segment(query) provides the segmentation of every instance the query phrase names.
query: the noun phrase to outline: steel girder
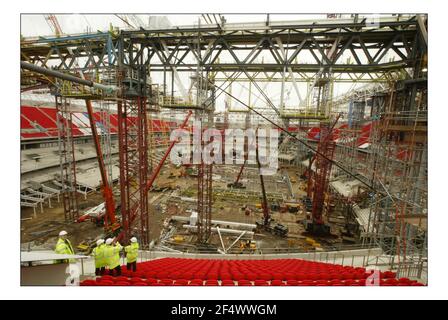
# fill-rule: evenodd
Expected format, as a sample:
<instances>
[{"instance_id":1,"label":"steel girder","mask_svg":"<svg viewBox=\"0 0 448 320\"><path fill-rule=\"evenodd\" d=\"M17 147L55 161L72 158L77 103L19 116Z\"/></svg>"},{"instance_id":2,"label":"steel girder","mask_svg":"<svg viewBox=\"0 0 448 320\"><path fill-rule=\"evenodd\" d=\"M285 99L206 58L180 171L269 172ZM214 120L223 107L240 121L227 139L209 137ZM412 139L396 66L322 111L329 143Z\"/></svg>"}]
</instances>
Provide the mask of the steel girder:
<instances>
[{"instance_id":1,"label":"steel girder","mask_svg":"<svg viewBox=\"0 0 448 320\"><path fill-rule=\"evenodd\" d=\"M141 61L148 66L150 72L162 72L175 68L178 72L194 70L199 63L204 69L213 72L281 72L290 67L294 73L317 73L323 68L331 69L333 74L384 73L413 66L418 43L417 23L414 18L406 21L385 23L373 28L364 24L341 25L335 24L323 25L318 28L312 25L294 25L260 31L248 30L229 30L216 28L122 31L121 36L128 49L126 53L130 65L134 65ZM326 55L338 38L336 50L330 58ZM303 62L303 55L307 56L312 62ZM279 40L287 54L283 55ZM198 43L200 44L201 54L197 54ZM259 61L262 55L267 61ZM385 58L394 57L390 61ZM224 55L227 61L223 61Z\"/></svg>"},{"instance_id":2,"label":"steel girder","mask_svg":"<svg viewBox=\"0 0 448 320\"><path fill-rule=\"evenodd\" d=\"M420 44L417 18L413 17L406 20L381 19L378 25L371 25L363 21L356 23L350 20L308 23L295 22L279 23L266 26L243 24L239 25L194 27L179 27L174 29L121 31L117 38L108 33L102 33L91 35L69 36L51 39L25 39L21 44L21 55L24 60L47 67L51 66L63 70L73 70L101 69L118 63L117 55L121 54L125 65L133 66L144 65L148 67L148 72L166 72L174 69L178 72L192 72L200 64L205 71L220 73L225 72L249 74L254 80L259 81L253 74L259 74L267 81L272 81L288 67L296 74L297 81L303 81L311 78L323 68L330 69L336 81L373 81L377 79L386 80L384 74L414 67ZM326 55L338 38L336 50L330 58ZM201 47L201 55L197 53L197 47ZM80 68L74 66L76 58Z\"/></svg>"}]
</instances>

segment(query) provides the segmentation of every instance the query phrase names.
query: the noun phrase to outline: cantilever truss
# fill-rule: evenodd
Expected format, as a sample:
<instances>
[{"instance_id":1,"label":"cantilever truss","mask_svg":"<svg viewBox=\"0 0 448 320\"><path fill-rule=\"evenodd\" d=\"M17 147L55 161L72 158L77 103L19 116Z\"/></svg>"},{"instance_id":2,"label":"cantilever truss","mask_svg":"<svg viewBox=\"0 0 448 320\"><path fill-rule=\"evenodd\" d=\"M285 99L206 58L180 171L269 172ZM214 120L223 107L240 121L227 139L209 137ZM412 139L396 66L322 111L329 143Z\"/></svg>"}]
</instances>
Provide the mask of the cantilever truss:
<instances>
[{"instance_id":1,"label":"cantilever truss","mask_svg":"<svg viewBox=\"0 0 448 320\"><path fill-rule=\"evenodd\" d=\"M251 79L255 81L292 81L291 73L283 72L290 67L296 81L312 81L322 69L331 69L334 81L353 82L386 81L389 73L401 74L406 67L411 67L419 36L416 16L380 18L377 24L372 24L365 20L360 21L339 19L319 21L313 23L294 21L278 23L272 22L267 25L253 24L214 26L179 27L175 29L121 31L119 35L112 35L108 33L89 34L54 38L24 39L21 43L21 56L23 60L43 66L55 65L58 70L75 70L75 60L84 61L79 69L88 69L93 67L98 70L118 63L117 56L122 56L125 63L131 66L145 65L151 73L159 72L164 74L164 88L170 84L166 83L167 75L194 71L199 61L205 71L217 73L215 80L226 82L230 79ZM326 54L335 44L334 52L330 57ZM78 49L70 51L70 46ZM201 53L197 53L198 45ZM201 37L196 37L200 31Z\"/></svg>"}]
</instances>

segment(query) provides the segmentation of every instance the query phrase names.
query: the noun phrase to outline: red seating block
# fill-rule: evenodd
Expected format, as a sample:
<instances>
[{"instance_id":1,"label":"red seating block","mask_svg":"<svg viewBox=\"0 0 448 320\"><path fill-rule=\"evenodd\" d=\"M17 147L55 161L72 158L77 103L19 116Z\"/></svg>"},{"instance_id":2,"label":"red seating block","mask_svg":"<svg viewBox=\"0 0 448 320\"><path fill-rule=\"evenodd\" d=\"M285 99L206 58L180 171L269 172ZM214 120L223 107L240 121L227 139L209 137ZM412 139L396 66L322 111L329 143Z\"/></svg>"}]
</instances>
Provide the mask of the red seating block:
<instances>
[{"instance_id":1,"label":"red seating block","mask_svg":"<svg viewBox=\"0 0 448 320\"><path fill-rule=\"evenodd\" d=\"M145 283L149 285L172 285L179 286L183 285L200 286L204 285L209 286L236 286L264 286L268 285L275 286L343 286L365 286L365 280L372 272L361 268L295 259L261 260L227 260L168 258L154 260L138 263L139 272L133 273L123 266L123 277L111 278L98 278L97 283L102 281L127 282L133 285L139 283ZM381 285L418 285L415 281L404 278L397 280L393 272L383 272L382 276ZM130 280L127 276L131 276Z\"/></svg>"}]
</instances>

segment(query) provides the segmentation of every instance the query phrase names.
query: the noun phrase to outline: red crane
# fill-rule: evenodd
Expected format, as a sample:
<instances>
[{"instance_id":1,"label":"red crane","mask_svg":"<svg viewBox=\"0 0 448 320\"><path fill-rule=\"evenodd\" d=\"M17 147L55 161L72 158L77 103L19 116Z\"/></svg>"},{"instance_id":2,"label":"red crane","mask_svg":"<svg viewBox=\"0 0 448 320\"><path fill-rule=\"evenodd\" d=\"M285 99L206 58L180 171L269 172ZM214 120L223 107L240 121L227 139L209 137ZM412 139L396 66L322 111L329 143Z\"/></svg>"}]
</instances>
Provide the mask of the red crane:
<instances>
[{"instance_id":1,"label":"red crane","mask_svg":"<svg viewBox=\"0 0 448 320\"><path fill-rule=\"evenodd\" d=\"M149 192L153 184L161 170L166 160L170 154L174 146L178 141L177 140L173 140L170 144L168 148L163 157L158 165L155 169L150 179L147 184L147 189ZM192 114L192 111L190 110L187 115L187 116L184 121L179 128L180 129L184 129L188 123L189 119Z\"/></svg>"},{"instance_id":2,"label":"red crane","mask_svg":"<svg viewBox=\"0 0 448 320\"><path fill-rule=\"evenodd\" d=\"M320 126L320 138L316 154L310 161L310 163L316 159L315 171L313 172L310 165L308 189L308 194L312 195L312 215L311 220L306 220L306 228L308 232L315 234L322 235L329 234L330 230L329 226L325 224L323 217L325 195L328 188L329 183L333 157L336 144L332 139L332 132L340 116L340 113L331 127L326 123L322 122Z\"/></svg>"},{"instance_id":3,"label":"red crane","mask_svg":"<svg viewBox=\"0 0 448 320\"><path fill-rule=\"evenodd\" d=\"M311 197L312 187L311 183L312 181L311 177L312 173L312 165L316 159L317 155L317 153L315 153L309 162L307 174L308 175L307 194L308 197ZM328 134L324 140L326 141L323 142L327 142L326 140L330 140L332 136L332 133L341 115L342 114L338 114L334 122L330 128ZM321 144L322 138L322 130L321 128L319 140L319 144Z\"/></svg>"},{"instance_id":4,"label":"red crane","mask_svg":"<svg viewBox=\"0 0 448 320\"><path fill-rule=\"evenodd\" d=\"M105 203L105 210L104 223L106 232L113 232L120 228L120 225L116 222L115 213L115 202L113 196L113 192L109 182L104 161L97 129L95 120L93 112L93 108L90 100L86 100L86 104L94 143L97 155L98 163L102 180L102 190L103 196Z\"/></svg>"},{"instance_id":5,"label":"red crane","mask_svg":"<svg viewBox=\"0 0 448 320\"><path fill-rule=\"evenodd\" d=\"M262 190L262 200L263 220L263 225L267 228L270 224L270 213L268 201L265 187L263 175L261 171L261 166L259 158L258 145L257 143L256 154L256 158L259 171L261 188Z\"/></svg>"}]
</instances>

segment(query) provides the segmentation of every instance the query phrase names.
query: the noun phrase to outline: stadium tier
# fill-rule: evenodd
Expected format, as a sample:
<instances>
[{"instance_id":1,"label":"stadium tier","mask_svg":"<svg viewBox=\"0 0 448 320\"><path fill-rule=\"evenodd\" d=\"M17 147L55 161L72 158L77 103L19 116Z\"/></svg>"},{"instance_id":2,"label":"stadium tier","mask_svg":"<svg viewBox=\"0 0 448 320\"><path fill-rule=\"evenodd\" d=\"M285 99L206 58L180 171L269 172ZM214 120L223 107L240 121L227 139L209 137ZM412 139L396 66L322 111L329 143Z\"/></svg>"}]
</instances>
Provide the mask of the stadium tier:
<instances>
[{"instance_id":1,"label":"stadium tier","mask_svg":"<svg viewBox=\"0 0 448 320\"><path fill-rule=\"evenodd\" d=\"M138 263L137 272L133 272L122 266L122 276L114 277L107 275L93 279L88 279L81 282L81 286L365 286L371 283L383 286L420 286L423 284L404 278L396 279L396 274L392 272L382 272L375 278L372 271L364 268L347 266L296 259L252 260L224 260L169 258L164 258L146 262Z\"/></svg>"},{"instance_id":2,"label":"stadium tier","mask_svg":"<svg viewBox=\"0 0 448 320\"><path fill-rule=\"evenodd\" d=\"M21 138L25 140L57 138L58 134L57 125L57 112L55 108L47 107L22 105L20 118ZM91 135L90 127L90 123L86 112L72 112L72 131L74 137L88 136ZM151 121L148 125L150 131L161 133L167 133L171 131L171 128L176 126L175 122L160 120L149 120ZM94 116L99 135L105 130L106 126L104 122L104 116L101 115L101 112L95 112ZM111 134L118 134L118 118L117 114L110 114L109 119ZM127 121L131 122L135 120L133 117L129 117Z\"/></svg>"}]
</instances>

